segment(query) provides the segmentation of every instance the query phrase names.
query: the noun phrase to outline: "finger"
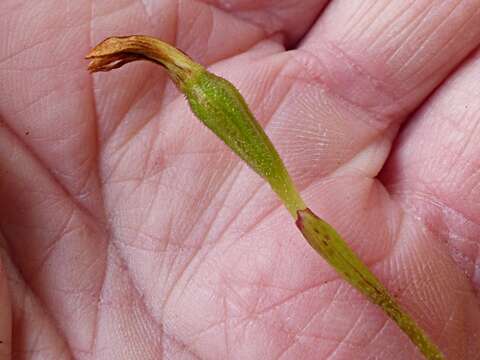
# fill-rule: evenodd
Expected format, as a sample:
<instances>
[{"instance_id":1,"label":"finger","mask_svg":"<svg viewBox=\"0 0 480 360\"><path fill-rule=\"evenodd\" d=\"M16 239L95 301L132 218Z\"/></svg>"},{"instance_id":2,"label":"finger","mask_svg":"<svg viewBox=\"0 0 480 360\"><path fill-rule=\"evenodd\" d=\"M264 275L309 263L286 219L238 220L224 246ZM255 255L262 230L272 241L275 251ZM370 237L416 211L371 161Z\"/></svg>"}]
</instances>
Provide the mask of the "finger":
<instances>
[{"instance_id":1,"label":"finger","mask_svg":"<svg viewBox=\"0 0 480 360\"><path fill-rule=\"evenodd\" d=\"M382 178L393 195L407 206L437 234L439 240L447 243L452 256L469 277L474 288L480 291L480 258L479 254L480 214L480 193L478 184L480 183L480 146L478 140L480 133L480 89L478 85L480 80L480 52L477 52L429 101L411 121L401 134L396 147L382 174Z\"/></svg>"},{"instance_id":2,"label":"finger","mask_svg":"<svg viewBox=\"0 0 480 360\"><path fill-rule=\"evenodd\" d=\"M416 1L361 1L335 0L328 8L314 26L300 49L312 55L311 63L318 78L330 91L350 103L380 114L395 116L407 113L416 107L459 63L470 52L475 49L480 40L480 2L467 0L431 1L426 0Z\"/></svg>"},{"instance_id":3,"label":"finger","mask_svg":"<svg viewBox=\"0 0 480 360\"><path fill-rule=\"evenodd\" d=\"M305 186L343 167L342 171L361 172L371 177L376 176L382 167L399 126L409 112L421 103L426 97L480 41L480 29L477 25L480 14L480 3L469 1L418 1L414 2L362 1L354 2L338 0L330 3L298 49L284 54L279 54L276 58L289 56L269 94L283 93L282 101L270 123L272 137L300 186ZM275 85L283 88L276 93Z\"/></svg>"},{"instance_id":4,"label":"finger","mask_svg":"<svg viewBox=\"0 0 480 360\"><path fill-rule=\"evenodd\" d=\"M11 359L11 345L12 315L9 292L6 274L5 273L1 256L0 257L0 360L7 360Z\"/></svg>"}]
</instances>

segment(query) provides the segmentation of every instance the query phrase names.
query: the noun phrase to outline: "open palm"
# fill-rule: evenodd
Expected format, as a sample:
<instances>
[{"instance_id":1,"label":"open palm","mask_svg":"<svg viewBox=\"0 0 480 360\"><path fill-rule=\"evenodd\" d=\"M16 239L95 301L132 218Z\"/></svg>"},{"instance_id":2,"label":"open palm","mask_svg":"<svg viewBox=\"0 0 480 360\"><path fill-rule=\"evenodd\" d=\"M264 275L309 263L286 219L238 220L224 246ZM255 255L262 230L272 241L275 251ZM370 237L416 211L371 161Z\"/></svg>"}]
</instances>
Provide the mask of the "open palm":
<instances>
[{"instance_id":1,"label":"open palm","mask_svg":"<svg viewBox=\"0 0 480 360\"><path fill-rule=\"evenodd\" d=\"M0 5L0 203L0 359L418 359L419 353L391 320L343 281L306 243L270 189L191 115L186 102L157 65L136 62L110 74L88 75L83 57L102 38L113 35L148 34L170 42L237 85L272 139L310 207L337 228L450 359L480 359L479 252L480 218L480 55L474 52L480 41L480 1L277 0L131 1L1 0Z\"/></svg>"}]
</instances>

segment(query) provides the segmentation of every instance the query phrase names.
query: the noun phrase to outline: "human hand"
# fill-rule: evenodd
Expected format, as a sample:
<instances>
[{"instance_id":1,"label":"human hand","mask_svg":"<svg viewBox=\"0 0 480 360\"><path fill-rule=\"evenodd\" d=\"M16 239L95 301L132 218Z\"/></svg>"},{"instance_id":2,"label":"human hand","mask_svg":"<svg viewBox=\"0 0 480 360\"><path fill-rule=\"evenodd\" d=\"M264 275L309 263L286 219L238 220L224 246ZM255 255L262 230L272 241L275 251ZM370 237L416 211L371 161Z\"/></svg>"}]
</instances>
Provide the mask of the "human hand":
<instances>
[{"instance_id":1,"label":"human hand","mask_svg":"<svg viewBox=\"0 0 480 360\"><path fill-rule=\"evenodd\" d=\"M235 1L221 9L198 2L25 2L5 0L0 5L0 117L4 126L0 126L0 218L2 261L10 291L0 290L0 348L7 359L11 342L14 358L201 359L311 359L402 359L421 358L409 340L383 313L340 279L304 241L270 189L191 115L183 98L155 65L136 63L108 75L89 76L83 57L93 45L108 35L149 34L170 42L238 87L269 134L306 199L314 211L333 224L447 355L451 359L476 359L479 353L480 312L477 295L480 284L476 265L480 216L477 129L479 56L475 54L462 63L480 42L479 1L418 1L414 3L333 0L322 13L327 1L271 2ZM303 38L293 51L284 51L284 44L291 46Z\"/></svg>"}]
</instances>

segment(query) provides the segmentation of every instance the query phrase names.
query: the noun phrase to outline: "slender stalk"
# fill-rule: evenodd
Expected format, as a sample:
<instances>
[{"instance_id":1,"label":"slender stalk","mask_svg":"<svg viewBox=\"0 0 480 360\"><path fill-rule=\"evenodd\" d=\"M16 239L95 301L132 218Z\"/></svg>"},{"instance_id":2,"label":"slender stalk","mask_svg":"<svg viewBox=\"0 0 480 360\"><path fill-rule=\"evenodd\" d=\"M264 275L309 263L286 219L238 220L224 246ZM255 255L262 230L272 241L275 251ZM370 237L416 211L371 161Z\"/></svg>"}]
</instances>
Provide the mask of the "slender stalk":
<instances>
[{"instance_id":1,"label":"slender stalk","mask_svg":"<svg viewBox=\"0 0 480 360\"><path fill-rule=\"evenodd\" d=\"M164 67L179 90L184 93L194 114L259 175L265 179L284 204L307 241L343 278L367 297L371 302L379 306L389 317L393 319L424 355L428 359L444 359L442 353L408 314L397 303L388 291L341 237L335 229L308 209L294 185L279 155L263 130L254 117L240 93L230 82L209 72L203 67L172 46L152 37L136 35L136 36L108 38L94 48L86 57L91 60L88 68L91 72L112 70L132 61L143 60L151 61Z\"/></svg>"},{"instance_id":2,"label":"slender stalk","mask_svg":"<svg viewBox=\"0 0 480 360\"><path fill-rule=\"evenodd\" d=\"M378 279L358 257L340 236L333 227L318 217L309 209L298 211L298 217L296 224L308 242L328 263L338 271L343 278L367 297L372 302L381 307L388 316L393 319L424 355L428 359L443 359L443 356L435 345L409 315L404 311Z\"/></svg>"}]
</instances>

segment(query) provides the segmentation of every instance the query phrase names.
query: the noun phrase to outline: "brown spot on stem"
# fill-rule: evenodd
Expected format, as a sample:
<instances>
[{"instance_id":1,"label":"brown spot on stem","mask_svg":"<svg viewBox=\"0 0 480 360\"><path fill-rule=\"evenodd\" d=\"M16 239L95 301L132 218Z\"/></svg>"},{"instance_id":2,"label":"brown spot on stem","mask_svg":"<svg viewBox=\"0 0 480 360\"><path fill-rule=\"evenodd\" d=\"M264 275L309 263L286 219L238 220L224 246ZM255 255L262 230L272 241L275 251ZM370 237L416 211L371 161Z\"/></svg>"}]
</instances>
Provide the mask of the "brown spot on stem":
<instances>
[{"instance_id":1,"label":"brown spot on stem","mask_svg":"<svg viewBox=\"0 0 480 360\"><path fill-rule=\"evenodd\" d=\"M295 222L296 226L298 227L301 232L303 232L304 228L304 219L305 213L308 209L309 208L302 210L297 210L297 218Z\"/></svg>"}]
</instances>

